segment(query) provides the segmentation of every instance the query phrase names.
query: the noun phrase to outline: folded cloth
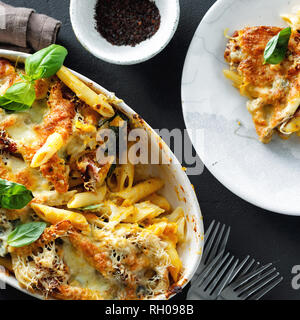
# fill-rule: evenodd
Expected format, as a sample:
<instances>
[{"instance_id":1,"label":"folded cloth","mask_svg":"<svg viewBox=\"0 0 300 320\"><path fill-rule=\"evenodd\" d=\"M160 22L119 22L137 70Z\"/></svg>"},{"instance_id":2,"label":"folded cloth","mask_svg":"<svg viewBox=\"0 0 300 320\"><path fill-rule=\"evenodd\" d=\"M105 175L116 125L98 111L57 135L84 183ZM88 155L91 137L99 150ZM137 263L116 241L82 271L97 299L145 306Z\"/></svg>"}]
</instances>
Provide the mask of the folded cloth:
<instances>
[{"instance_id":1,"label":"folded cloth","mask_svg":"<svg viewBox=\"0 0 300 320\"><path fill-rule=\"evenodd\" d=\"M1 1L0 2L0 47L7 49L9 49L27 52L33 50L37 51L50 45L51 44L56 42L57 35L61 25L61 22L45 15L35 13L34 9L22 8L15 8Z\"/></svg>"}]
</instances>

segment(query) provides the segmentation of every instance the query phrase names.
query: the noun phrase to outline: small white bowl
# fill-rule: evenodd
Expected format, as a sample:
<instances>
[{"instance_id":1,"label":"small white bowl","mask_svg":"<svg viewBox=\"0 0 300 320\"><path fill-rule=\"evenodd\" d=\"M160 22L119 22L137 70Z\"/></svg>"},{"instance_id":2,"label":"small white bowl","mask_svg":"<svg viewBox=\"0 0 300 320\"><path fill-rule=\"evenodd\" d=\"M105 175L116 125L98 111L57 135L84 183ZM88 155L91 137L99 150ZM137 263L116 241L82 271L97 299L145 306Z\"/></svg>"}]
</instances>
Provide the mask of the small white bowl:
<instances>
[{"instance_id":1,"label":"small white bowl","mask_svg":"<svg viewBox=\"0 0 300 320\"><path fill-rule=\"evenodd\" d=\"M153 57L163 50L173 37L178 25L180 14L180 9L179 0L154 0L160 12L161 18L161 22L159 30L149 39L142 42L134 47L128 46L117 46L113 45L100 35L95 28L95 7L98 0L81 1L83 0L70 0L70 13L71 21L76 37L83 46L94 55L100 59L115 64L128 65L141 63Z\"/></svg>"}]
</instances>

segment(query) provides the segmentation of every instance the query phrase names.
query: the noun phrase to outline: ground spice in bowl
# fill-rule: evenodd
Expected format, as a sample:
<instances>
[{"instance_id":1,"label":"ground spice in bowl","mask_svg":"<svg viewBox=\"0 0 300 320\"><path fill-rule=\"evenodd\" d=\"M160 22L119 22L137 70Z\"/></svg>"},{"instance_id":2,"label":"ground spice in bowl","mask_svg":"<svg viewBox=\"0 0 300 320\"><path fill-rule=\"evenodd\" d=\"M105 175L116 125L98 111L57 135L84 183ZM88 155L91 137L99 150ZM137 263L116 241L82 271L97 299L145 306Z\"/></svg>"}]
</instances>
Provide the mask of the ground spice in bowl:
<instances>
[{"instance_id":1,"label":"ground spice in bowl","mask_svg":"<svg viewBox=\"0 0 300 320\"><path fill-rule=\"evenodd\" d=\"M98 0L95 10L96 29L107 41L114 45L121 46L125 45L134 46L151 37L157 32L160 26L161 18L159 10L154 2L149 0Z\"/></svg>"}]
</instances>

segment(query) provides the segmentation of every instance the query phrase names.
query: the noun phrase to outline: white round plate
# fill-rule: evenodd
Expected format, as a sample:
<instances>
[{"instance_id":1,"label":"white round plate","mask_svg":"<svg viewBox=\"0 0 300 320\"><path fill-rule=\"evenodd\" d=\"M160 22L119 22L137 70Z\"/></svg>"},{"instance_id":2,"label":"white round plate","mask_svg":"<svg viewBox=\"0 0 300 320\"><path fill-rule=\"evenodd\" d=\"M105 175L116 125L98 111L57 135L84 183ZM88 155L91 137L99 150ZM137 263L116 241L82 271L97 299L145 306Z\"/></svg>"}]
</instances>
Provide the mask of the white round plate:
<instances>
[{"instance_id":1,"label":"white round plate","mask_svg":"<svg viewBox=\"0 0 300 320\"><path fill-rule=\"evenodd\" d=\"M213 5L200 24L196 32L188 52L184 68L182 83L182 95L184 116L187 128L194 132L190 135L193 143L200 157L208 169L221 183L238 196L255 205L274 212L292 215L300 215L300 137L294 136L286 142L275 135L270 144L266 145L259 142L251 117L246 108L246 98L240 96L239 92L234 88L229 80L224 77L222 71L228 67L223 58L225 47L228 40L224 36L224 30L228 28L230 34L247 26L271 25L278 26L287 26L279 16L284 13L291 13L295 7L300 6L299 0L219 0Z\"/></svg>"}]
</instances>

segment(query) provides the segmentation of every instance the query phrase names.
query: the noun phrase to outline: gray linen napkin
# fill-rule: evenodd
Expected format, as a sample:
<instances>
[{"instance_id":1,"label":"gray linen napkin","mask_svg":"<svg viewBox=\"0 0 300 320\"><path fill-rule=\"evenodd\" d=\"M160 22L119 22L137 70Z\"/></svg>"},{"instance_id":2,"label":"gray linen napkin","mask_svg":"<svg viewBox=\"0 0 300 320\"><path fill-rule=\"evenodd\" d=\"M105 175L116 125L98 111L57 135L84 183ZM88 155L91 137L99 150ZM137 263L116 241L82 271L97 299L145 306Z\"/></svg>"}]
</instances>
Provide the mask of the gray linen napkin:
<instances>
[{"instance_id":1,"label":"gray linen napkin","mask_svg":"<svg viewBox=\"0 0 300 320\"><path fill-rule=\"evenodd\" d=\"M57 34L61 25L61 22L45 15L35 13L34 9L22 8L15 8L1 1L0 2L0 48L29 52L32 50L37 51L48 46L56 41Z\"/></svg>"}]
</instances>

